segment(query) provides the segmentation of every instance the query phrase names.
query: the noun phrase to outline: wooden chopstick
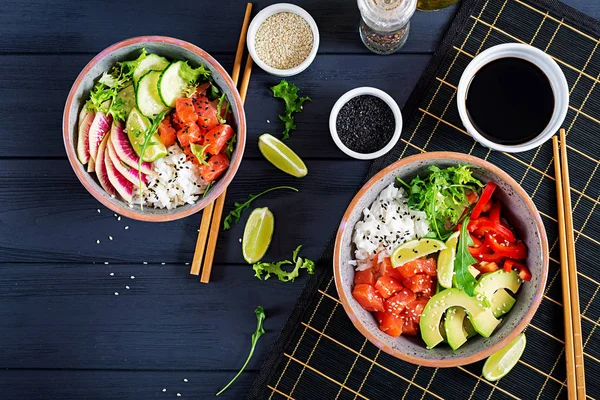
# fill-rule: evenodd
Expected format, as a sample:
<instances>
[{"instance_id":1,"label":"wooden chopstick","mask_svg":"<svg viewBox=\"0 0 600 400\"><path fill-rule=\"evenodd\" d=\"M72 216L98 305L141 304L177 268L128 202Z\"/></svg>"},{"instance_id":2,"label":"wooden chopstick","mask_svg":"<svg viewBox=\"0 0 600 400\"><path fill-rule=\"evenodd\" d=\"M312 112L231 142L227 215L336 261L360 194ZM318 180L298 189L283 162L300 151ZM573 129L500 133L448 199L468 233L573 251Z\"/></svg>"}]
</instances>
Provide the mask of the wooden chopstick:
<instances>
[{"instance_id":1,"label":"wooden chopstick","mask_svg":"<svg viewBox=\"0 0 600 400\"><path fill-rule=\"evenodd\" d=\"M202 283L208 283L210 280L217 240L220 227L220 223L226 195L226 190L216 199L212 220L205 258L202 271L201 280ZM240 96L243 104L245 101L253 63L253 61L250 55L248 55L240 88Z\"/></svg>"},{"instance_id":2,"label":"wooden chopstick","mask_svg":"<svg viewBox=\"0 0 600 400\"><path fill-rule=\"evenodd\" d=\"M207 246L207 241L209 238L209 229L215 205L214 201L204 209L194 254L190 274L199 275L202 262ZM236 87L239 79L246 38L247 30L249 25L252 9L252 3L247 3L245 14L239 39L231 78ZM211 265L214 255L214 249L211 256ZM224 202L224 191L217 201L222 197Z\"/></svg>"},{"instance_id":3,"label":"wooden chopstick","mask_svg":"<svg viewBox=\"0 0 600 400\"><path fill-rule=\"evenodd\" d=\"M567 245L567 240L565 222L565 214L563 190L562 184L563 180L562 175L558 139L555 135L552 139L553 143L554 163L556 186L557 205L559 230L560 262L560 267L562 286L563 309L564 317L565 356L567 368L566 369L566 375L568 395L569 400L577 400L575 361L575 357L573 341L572 310L568 268Z\"/></svg>"},{"instance_id":4,"label":"wooden chopstick","mask_svg":"<svg viewBox=\"0 0 600 400\"><path fill-rule=\"evenodd\" d=\"M566 134L564 129L560 129L560 146L563 196L564 200L566 241L568 264L569 287L571 302L574 356L575 354L575 363L577 398L582 400L586 398L586 394L584 370L584 362L582 338L580 309L578 287L577 267L575 251L575 242L570 191L570 183L566 142Z\"/></svg>"}]
</instances>

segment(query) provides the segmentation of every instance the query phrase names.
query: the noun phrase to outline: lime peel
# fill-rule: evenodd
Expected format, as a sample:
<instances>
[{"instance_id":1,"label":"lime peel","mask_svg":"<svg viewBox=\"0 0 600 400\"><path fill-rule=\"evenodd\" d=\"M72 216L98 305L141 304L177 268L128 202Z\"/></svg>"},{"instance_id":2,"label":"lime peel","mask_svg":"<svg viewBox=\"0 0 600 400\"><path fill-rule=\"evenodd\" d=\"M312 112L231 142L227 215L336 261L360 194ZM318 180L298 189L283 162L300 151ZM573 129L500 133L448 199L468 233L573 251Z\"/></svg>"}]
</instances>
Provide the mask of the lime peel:
<instances>
[{"instance_id":1,"label":"lime peel","mask_svg":"<svg viewBox=\"0 0 600 400\"><path fill-rule=\"evenodd\" d=\"M271 211L266 207L262 208L258 208L253 210L249 217L245 227L242 242L242 251L245 261L249 264L253 264L261 260L267 251L271 241L274 229L274 217Z\"/></svg>"},{"instance_id":2,"label":"lime peel","mask_svg":"<svg viewBox=\"0 0 600 400\"><path fill-rule=\"evenodd\" d=\"M498 380L505 376L518 362L522 355L526 345L526 338L524 333L521 333L506 346L489 357L483 366L482 373L485 379L493 382Z\"/></svg>"},{"instance_id":3,"label":"lime peel","mask_svg":"<svg viewBox=\"0 0 600 400\"><path fill-rule=\"evenodd\" d=\"M417 239L409 241L397 247L392 253L391 258L392 266L395 268L403 265L409 262L447 248L444 242L434 239L422 238L424 239Z\"/></svg>"}]
</instances>

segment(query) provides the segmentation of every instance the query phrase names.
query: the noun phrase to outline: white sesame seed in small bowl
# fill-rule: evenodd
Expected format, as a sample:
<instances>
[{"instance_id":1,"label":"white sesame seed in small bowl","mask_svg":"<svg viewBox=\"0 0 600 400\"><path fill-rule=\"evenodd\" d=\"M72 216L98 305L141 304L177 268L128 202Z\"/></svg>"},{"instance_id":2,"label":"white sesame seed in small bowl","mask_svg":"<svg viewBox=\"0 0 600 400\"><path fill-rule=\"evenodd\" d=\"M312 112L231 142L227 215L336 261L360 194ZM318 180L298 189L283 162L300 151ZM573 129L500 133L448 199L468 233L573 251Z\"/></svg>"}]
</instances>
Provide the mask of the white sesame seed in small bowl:
<instances>
[{"instance_id":1,"label":"white sesame seed in small bowl","mask_svg":"<svg viewBox=\"0 0 600 400\"><path fill-rule=\"evenodd\" d=\"M284 77L293 76L305 70L312 62L317 54L319 43L319 32L316 23L310 14L300 7L286 3L278 3L265 8L256 15L248 28L247 37L248 50L254 61L261 69L273 75Z\"/></svg>"}]
</instances>

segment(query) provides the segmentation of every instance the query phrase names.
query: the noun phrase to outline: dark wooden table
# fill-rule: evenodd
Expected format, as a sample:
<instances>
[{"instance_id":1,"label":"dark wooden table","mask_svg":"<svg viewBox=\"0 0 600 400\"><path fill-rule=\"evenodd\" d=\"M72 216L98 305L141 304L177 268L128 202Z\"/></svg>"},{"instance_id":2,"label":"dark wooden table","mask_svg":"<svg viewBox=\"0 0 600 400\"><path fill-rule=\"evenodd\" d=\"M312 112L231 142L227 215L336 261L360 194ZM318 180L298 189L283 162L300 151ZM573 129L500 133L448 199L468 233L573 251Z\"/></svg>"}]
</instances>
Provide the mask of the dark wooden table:
<instances>
[{"instance_id":1,"label":"dark wooden table","mask_svg":"<svg viewBox=\"0 0 600 400\"><path fill-rule=\"evenodd\" d=\"M182 397L200 399L212 397L245 361L255 323L254 308L260 304L267 310L266 335L262 338L246 373L221 397L241 400L246 394L269 346L273 343L306 279L286 284L274 280L258 281L242 259L239 240L245 221L220 236L212 282L205 286L188 274L201 214L171 223L151 224L118 218L89 195L76 178L65 156L61 134L61 117L66 96L77 74L96 53L113 43L129 37L147 34L167 35L187 40L209 51L230 71L245 7L245 1L85 1L3 0L0 4L0 328L0 397L8 399L137 399ZM280 133L277 114L283 111L280 101L272 98L269 88L279 80L254 67L247 100L248 136L245 159L228 192L226 210L247 195L275 185L292 184L301 189L299 194L276 193L257 201L255 206L267 206L276 214L276 233L266 258L273 260L288 258L296 245L305 244L304 255L317 260L369 165L347 158L335 146L328 132L328 113L338 97L351 88L367 85L384 89L403 106L457 7L434 13L415 13L408 42L399 53L386 57L372 55L361 45L357 30L359 15L354 0L305 0L297 2L315 17L322 37L318 57L307 71L290 79L313 99L296 118L298 129L288 142L308 164L309 175L301 181L285 176L260 157L256 140L263 132ZM567 0L568 4L600 19L600 5L597 1ZM258 1L254 7L259 10L273 1Z\"/></svg>"}]
</instances>

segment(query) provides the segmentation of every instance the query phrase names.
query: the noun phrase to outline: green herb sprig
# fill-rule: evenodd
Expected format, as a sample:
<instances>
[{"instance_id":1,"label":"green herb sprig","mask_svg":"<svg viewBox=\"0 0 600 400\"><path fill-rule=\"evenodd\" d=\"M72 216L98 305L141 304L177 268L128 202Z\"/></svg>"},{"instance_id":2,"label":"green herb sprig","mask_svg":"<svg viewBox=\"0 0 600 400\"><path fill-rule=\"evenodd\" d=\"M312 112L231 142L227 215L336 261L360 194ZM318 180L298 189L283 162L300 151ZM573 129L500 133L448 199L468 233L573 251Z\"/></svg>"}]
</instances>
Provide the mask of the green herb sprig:
<instances>
[{"instance_id":1,"label":"green herb sprig","mask_svg":"<svg viewBox=\"0 0 600 400\"><path fill-rule=\"evenodd\" d=\"M477 260L472 256L468 249L468 245L473 247L474 243L467 229L470 218L468 214L462 221L462 223L454 263L454 270L457 289L462 289L470 296L474 296L474 286L476 282L469 269L470 266L476 264Z\"/></svg>"},{"instance_id":2,"label":"green herb sprig","mask_svg":"<svg viewBox=\"0 0 600 400\"><path fill-rule=\"evenodd\" d=\"M223 224L223 230L227 230L231 228L232 225L238 223L240 219L242 213L245 209L249 208L250 204L257 198L263 195L272 191L283 189L288 189L293 191L298 192L298 189L290 186L278 186L266 190L256 195L250 194L247 201L243 203L234 202L234 208L225 218Z\"/></svg>"},{"instance_id":3,"label":"green herb sprig","mask_svg":"<svg viewBox=\"0 0 600 400\"><path fill-rule=\"evenodd\" d=\"M225 149L225 153L230 159L233 152L235 143L237 142L237 136L235 133L232 138L228 141Z\"/></svg>"},{"instance_id":4,"label":"green herb sprig","mask_svg":"<svg viewBox=\"0 0 600 400\"><path fill-rule=\"evenodd\" d=\"M286 108L285 114L279 115L279 119L286 125L283 134L283 140L288 139L290 131L296 129L296 126L294 122L294 117L293 113L301 112L303 108L303 103L306 101L312 101L311 97L298 97L298 87L293 84L283 79L278 85L271 87L274 97L284 99Z\"/></svg>"},{"instance_id":5,"label":"green herb sprig","mask_svg":"<svg viewBox=\"0 0 600 400\"><path fill-rule=\"evenodd\" d=\"M226 99L226 97L224 93L219 97L219 101L217 105L217 111L216 116L219 122L219 123L224 124L227 122L226 119L230 109L230 104ZM225 109L223 113L223 106L225 103Z\"/></svg>"},{"instance_id":6,"label":"green herb sprig","mask_svg":"<svg viewBox=\"0 0 600 400\"><path fill-rule=\"evenodd\" d=\"M224 392L240 375L244 370L248 364L254 353L258 340L261 336L265 334L263 326L266 315L262 306L258 306L255 310L255 312L257 319L257 325L255 331L252 335L250 352L244 364L240 370L230 381L227 385L216 394L217 397Z\"/></svg>"},{"instance_id":7,"label":"green herb sprig","mask_svg":"<svg viewBox=\"0 0 600 400\"><path fill-rule=\"evenodd\" d=\"M152 137L157 130L160 124L166 115L170 110L166 110L156 115L152 120L151 118L151 124L143 133L139 132L134 133L136 136L143 135L144 140L141 149L140 155L138 163L138 171L141 171L141 166L143 162L143 157L148 146L153 145L157 143L151 141ZM139 187L140 207L143 211L143 188L142 175L143 174L139 173Z\"/></svg>"},{"instance_id":8,"label":"green herb sprig","mask_svg":"<svg viewBox=\"0 0 600 400\"><path fill-rule=\"evenodd\" d=\"M483 185L479 180L472 176L472 171L469 165L459 165L442 169L432 164L428 169L429 175L423 179L417 176L408 184L398 177L395 179L407 188L409 197L408 206L412 209L420 210L425 212L432 231L431 237L445 240L453 233L452 228L456 226L465 210L469 205L468 196L469 191L478 191Z\"/></svg>"},{"instance_id":9,"label":"green herb sprig","mask_svg":"<svg viewBox=\"0 0 600 400\"><path fill-rule=\"evenodd\" d=\"M271 275L271 274L276 275L279 280L285 282L294 281L299 275L299 271L302 269L306 269L308 274L314 274L315 267L315 263L308 259L304 259L298 256L299 252L303 245L299 245L293 252L292 261L286 260L273 263L265 262L258 262L253 265L253 269L255 272L255 277L264 280L268 279ZM294 265L294 268L290 271L286 271L282 269L282 265ZM264 279L262 276L264 273Z\"/></svg>"}]
</instances>

